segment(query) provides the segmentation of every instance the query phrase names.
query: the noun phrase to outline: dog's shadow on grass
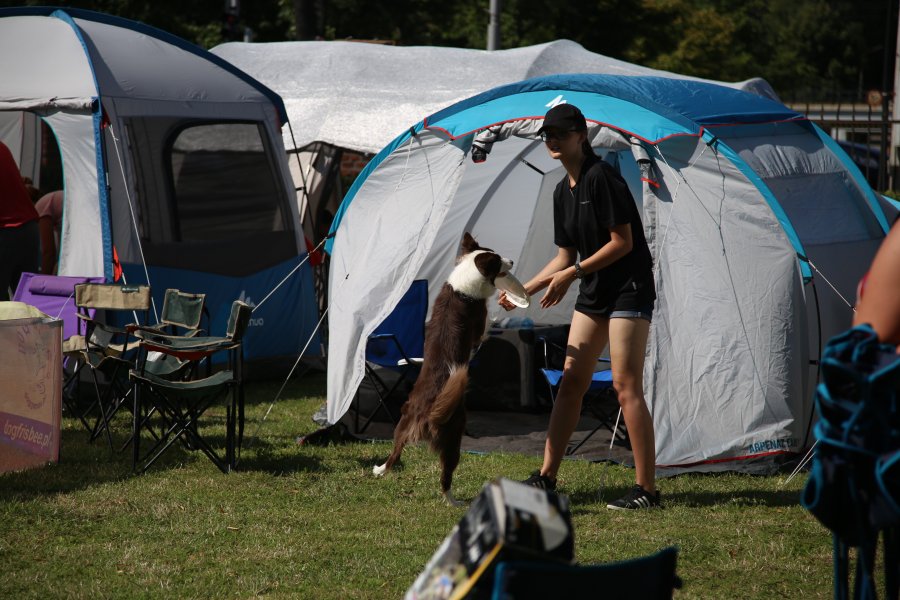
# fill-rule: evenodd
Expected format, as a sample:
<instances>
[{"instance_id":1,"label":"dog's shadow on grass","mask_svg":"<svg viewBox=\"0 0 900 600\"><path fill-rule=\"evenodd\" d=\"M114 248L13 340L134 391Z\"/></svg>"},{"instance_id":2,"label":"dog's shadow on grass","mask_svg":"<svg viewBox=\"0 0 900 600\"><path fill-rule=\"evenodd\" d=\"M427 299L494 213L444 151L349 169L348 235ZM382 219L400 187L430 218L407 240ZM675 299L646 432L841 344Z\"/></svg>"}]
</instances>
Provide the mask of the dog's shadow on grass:
<instances>
[{"instance_id":1,"label":"dog's shadow on grass","mask_svg":"<svg viewBox=\"0 0 900 600\"><path fill-rule=\"evenodd\" d=\"M245 441L237 466L237 471L253 471L266 473L275 476L285 476L297 473L310 472L317 472L326 473L331 471L320 457L298 451L300 447L290 441L277 438L273 440L252 438Z\"/></svg>"},{"instance_id":2,"label":"dog's shadow on grass","mask_svg":"<svg viewBox=\"0 0 900 600\"><path fill-rule=\"evenodd\" d=\"M237 465L237 472L252 471L261 472L276 476L287 476L298 473L307 472L317 472L326 473L331 471L318 457L314 457L299 455L289 457L268 455L258 455L248 458L242 458Z\"/></svg>"}]
</instances>

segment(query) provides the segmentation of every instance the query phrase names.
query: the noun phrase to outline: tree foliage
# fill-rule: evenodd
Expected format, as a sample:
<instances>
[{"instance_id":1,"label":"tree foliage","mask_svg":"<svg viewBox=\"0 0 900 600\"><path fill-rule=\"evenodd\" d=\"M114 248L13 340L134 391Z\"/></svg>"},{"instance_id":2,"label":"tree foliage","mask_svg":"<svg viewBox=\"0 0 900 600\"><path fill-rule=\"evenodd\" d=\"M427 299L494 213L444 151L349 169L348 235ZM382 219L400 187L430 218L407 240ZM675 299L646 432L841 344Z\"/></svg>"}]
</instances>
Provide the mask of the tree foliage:
<instances>
[{"instance_id":1,"label":"tree foliage","mask_svg":"<svg viewBox=\"0 0 900 600\"><path fill-rule=\"evenodd\" d=\"M823 95L846 91L859 95L870 89L890 89L897 19L895 0L649 0L503 0L500 19L502 48L510 48L547 42L563 38L578 42L588 50L648 66L711 79L734 81L755 77L766 78L783 95ZM402 45L435 45L474 48L486 48L489 0L254 0L243 0L236 28L224 29L225 0L178 1L174 0L57 0L57 5L91 9L144 22L206 47L243 37L245 28L251 29L253 41L266 42L294 39L352 39L379 40ZM22 6L23 2L0 1L0 6ZM44 4L41 0L25 0L26 5Z\"/></svg>"}]
</instances>

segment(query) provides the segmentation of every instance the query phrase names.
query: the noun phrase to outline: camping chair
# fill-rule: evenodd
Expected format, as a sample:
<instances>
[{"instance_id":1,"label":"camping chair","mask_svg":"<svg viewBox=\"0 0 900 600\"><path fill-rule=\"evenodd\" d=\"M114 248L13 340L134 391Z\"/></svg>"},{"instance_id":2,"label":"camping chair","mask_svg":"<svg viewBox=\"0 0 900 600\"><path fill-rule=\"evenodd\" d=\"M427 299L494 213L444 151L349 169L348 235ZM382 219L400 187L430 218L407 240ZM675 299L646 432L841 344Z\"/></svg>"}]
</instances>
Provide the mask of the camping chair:
<instances>
[{"instance_id":1,"label":"camping chair","mask_svg":"<svg viewBox=\"0 0 900 600\"><path fill-rule=\"evenodd\" d=\"M69 347L67 341L78 333L77 308L75 302L75 285L81 283L103 282L103 278L45 275L27 272L22 274L15 292L13 299L35 307L51 317L62 321L64 349ZM89 431L90 426L79 411L72 393L74 379L70 374L63 383L63 404L68 412L79 417ZM64 354L63 365L64 376L68 369L74 370L75 359ZM92 317L94 312L92 309L89 313Z\"/></svg>"},{"instance_id":2,"label":"camping chair","mask_svg":"<svg viewBox=\"0 0 900 600\"><path fill-rule=\"evenodd\" d=\"M630 449L630 444L613 384L612 371L607 368L593 372L591 383L583 401L583 409L587 409L600 423L576 444L567 448L566 455L572 455L600 429L606 429L613 435L613 442L618 442ZM543 344L544 362L545 366L540 370L549 387L551 401L554 403L563 374L561 366L564 360L566 350L542 337L537 339ZM598 362L608 363L610 359L601 357ZM560 365L559 369L550 365Z\"/></svg>"},{"instance_id":3,"label":"camping chair","mask_svg":"<svg viewBox=\"0 0 900 600\"><path fill-rule=\"evenodd\" d=\"M176 289L167 289L164 296L164 300L159 322L154 325L146 325L141 328L148 330L154 329L163 334L170 335L178 335L192 337L200 334L202 330L200 326L204 314L209 315L205 307L205 294L186 293Z\"/></svg>"},{"instance_id":4,"label":"camping chair","mask_svg":"<svg viewBox=\"0 0 900 600\"><path fill-rule=\"evenodd\" d=\"M524 598L547 598L558 597L561 590L565 590L565 597L574 599L630 597L652 600L671 599L675 590L682 588L682 582L676 573L678 549L674 547L668 547L652 555L616 562L591 565L574 565L548 561L509 561L499 563L495 572L492 599L501 600Z\"/></svg>"},{"instance_id":5,"label":"camping chair","mask_svg":"<svg viewBox=\"0 0 900 600\"><path fill-rule=\"evenodd\" d=\"M219 352L228 352L228 368L198 380L178 380L165 378L148 371L146 359L130 372L130 378L136 385L133 414L133 470L143 473L167 450L178 440L189 450L199 449L225 474L236 467L242 442L244 423L244 401L242 381L242 340L249 323L251 308L241 301L234 300L224 336L172 336L145 329L137 329L134 334L139 338L143 356L150 352L158 352L197 364ZM199 420L208 410L225 396L230 397L226 407L226 435L224 456L215 450L199 428ZM161 421L161 435L155 435L152 447L142 455L140 447L142 429L150 429L150 422L154 415Z\"/></svg>"},{"instance_id":6,"label":"camping chair","mask_svg":"<svg viewBox=\"0 0 900 600\"><path fill-rule=\"evenodd\" d=\"M141 330L146 332L174 336L194 337L202 333L201 322L205 314L209 320L208 311L205 306L205 294L186 293L176 289L167 289L164 296L164 300L159 322L153 325L142 325L136 324L128 325L127 329L131 332ZM172 378L188 367L189 361L181 360L174 356L158 352L151 352L145 357L147 361L145 368L155 375ZM207 375L211 374L208 369Z\"/></svg>"},{"instance_id":7,"label":"camping chair","mask_svg":"<svg viewBox=\"0 0 900 600\"><path fill-rule=\"evenodd\" d=\"M90 374L96 398L81 418L87 425L86 416L95 405L98 413L93 425L88 425L91 442L104 433L112 449L113 445L109 424L111 420L126 401L132 390L128 377L129 369L133 367L137 349L137 343L127 330L95 318L101 310L108 321L115 312L130 312L137 318L139 310L146 322L151 303L149 286L125 286L116 284L83 283L75 285L75 303L78 308L79 334L72 336L64 349L69 355L79 358L79 364L73 375L77 380L85 367Z\"/></svg>"},{"instance_id":8,"label":"camping chair","mask_svg":"<svg viewBox=\"0 0 900 600\"><path fill-rule=\"evenodd\" d=\"M365 357L365 375L377 394L377 405L375 410L369 415L361 429L359 425L360 399L360 391L357 392L356 400L355 433L362 433L378 413L382 410L395 425L398 421L388 404L402 383L415 380L424 350L425 320L427 314L428 302L427 280L415 280L394 309L367 339ZM378 371L378 367L398 373L398 378L389 385Z\"/></svg>"},{"instance_id":9,"label":"camping chair","mask_svg":"<svg viewBox=\"0 0 900 600\"><path fill-rule=\"evenodd\" d=\"M63 320L63 341L78 333L78 321L76 317L77 310L74 298L76 285L80 283L97 283L102 282L103 278L45 275L27 272L22 274L14 295L13 300L22 302L36 307L52 318Z\"/></svg>"}]
</instances>

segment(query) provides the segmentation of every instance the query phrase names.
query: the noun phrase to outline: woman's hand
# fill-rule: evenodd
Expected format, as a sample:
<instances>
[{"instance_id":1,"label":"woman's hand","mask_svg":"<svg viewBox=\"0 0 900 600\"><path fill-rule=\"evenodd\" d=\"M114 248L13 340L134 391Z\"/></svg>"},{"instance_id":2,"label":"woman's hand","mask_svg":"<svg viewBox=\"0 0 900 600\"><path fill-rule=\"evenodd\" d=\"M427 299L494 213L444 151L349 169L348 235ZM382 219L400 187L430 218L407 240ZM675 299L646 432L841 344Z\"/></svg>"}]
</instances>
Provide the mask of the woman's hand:
<instances>
[{"instance_id":1,"label":"woman's hand","mask_svg":"<svg viewBox=\"0 0 900 600\"><path fill-rule=\"evenodd\" d=\"M507 293L503 290L499 290L498 304L507 311L511 311L517 307L507 298Z\"/></svg>"},{"instance_id":2,"label":"woman's hand","mask_svg":"<svg viewBox=\"0 0 900 600\"><path fill-rule=\"evenodd\" d=\"M565 269L556 273L550 278L547 290L541 299L540 304L542 308L548 308L557 305L565 296L571 284L575 279L574 276L569 273L570 269Z\"/></svg>"}]
</instances>

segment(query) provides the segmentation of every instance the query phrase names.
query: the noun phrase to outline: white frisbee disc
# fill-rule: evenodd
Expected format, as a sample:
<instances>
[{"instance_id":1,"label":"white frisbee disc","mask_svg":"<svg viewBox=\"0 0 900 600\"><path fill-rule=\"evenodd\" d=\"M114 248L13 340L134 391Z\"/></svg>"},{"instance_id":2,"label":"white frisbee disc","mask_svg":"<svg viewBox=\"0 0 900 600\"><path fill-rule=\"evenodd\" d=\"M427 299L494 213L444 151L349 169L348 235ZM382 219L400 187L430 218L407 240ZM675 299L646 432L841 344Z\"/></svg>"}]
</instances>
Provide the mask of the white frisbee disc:
<instances>
[{"instance_id":1,"label":"white frisbee disc","mask_svg":"<svg viewBox=\"0 0 900 600\"><path fill-rule=\"evenodd\" d=\"M530 304L530 298L523 286L511 273L506 274L495 278L495 284L497 288L506 292L506 296L510 301L514 305L521 308L527 308Z\"/></svg>"}]
</instances>

